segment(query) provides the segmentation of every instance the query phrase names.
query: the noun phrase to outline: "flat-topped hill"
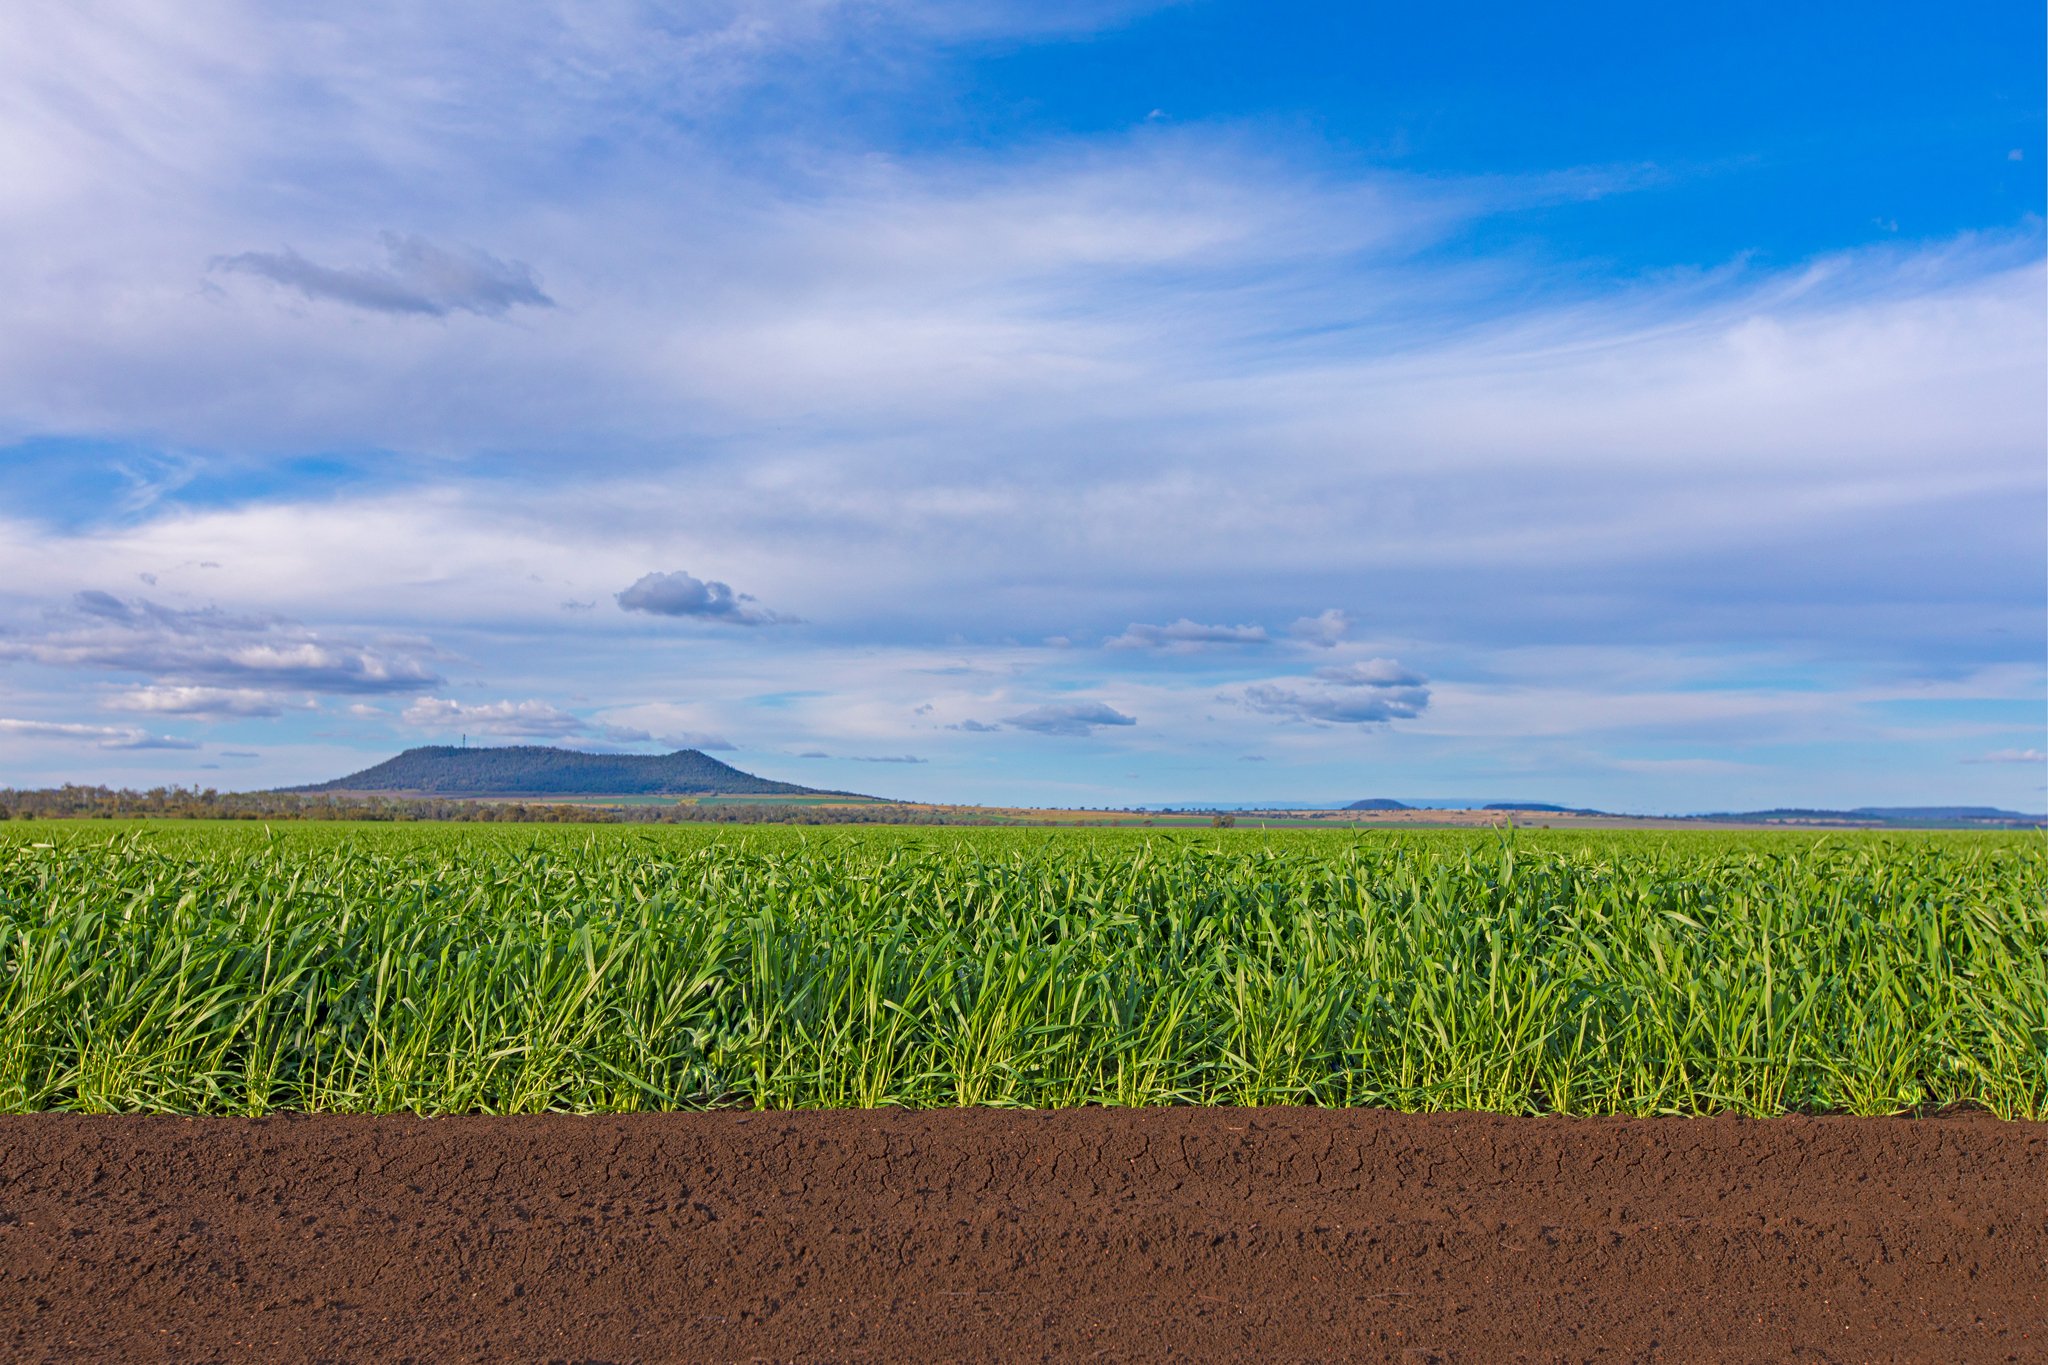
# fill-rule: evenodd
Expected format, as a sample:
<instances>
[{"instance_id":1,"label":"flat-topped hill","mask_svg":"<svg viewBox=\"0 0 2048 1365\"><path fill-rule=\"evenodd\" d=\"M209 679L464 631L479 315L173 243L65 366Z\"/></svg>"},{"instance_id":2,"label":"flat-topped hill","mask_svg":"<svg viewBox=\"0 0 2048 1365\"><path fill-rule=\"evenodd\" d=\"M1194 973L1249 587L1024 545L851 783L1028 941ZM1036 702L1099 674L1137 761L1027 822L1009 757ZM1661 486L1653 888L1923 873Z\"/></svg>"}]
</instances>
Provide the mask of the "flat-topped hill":
<instances>
[{"instance_id":1,"label":"flat-topped hill","mask_svg":"<svg viewBox=\"0 0 2048 1365\"><path fill-rule=\"evenodd\" d=\"M328 782L286 789L306 793L398 793L457 796L777 795L840 795L754 776L691 748L660 755L600 754L543 746L497 747L424 746L408 750L370 768Z\"/></svg>"}]
</instances>

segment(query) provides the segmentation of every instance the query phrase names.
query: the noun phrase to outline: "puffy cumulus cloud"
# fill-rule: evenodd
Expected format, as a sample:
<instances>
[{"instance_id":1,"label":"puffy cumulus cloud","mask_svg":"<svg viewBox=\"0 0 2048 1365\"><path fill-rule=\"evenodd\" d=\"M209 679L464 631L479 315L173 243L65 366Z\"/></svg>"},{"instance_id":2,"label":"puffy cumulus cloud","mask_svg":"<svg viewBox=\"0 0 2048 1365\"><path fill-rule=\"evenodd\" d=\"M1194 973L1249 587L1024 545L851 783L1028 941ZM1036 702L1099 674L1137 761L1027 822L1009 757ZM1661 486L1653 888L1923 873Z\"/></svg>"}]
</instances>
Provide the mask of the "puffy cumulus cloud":
<instances>
[{"instance_id":1,"label":"puffy cumulus cloud","mask_svg":"<svg viewBox=\"0 0 2048 1365\"><path fill-rule=\"evenodd\" d=\"M947 729L971 733L993 733L998 731L1002 728L999 724L987 723L970 718L946 726Z\"/></svg>"},{"instance_id":2,"label":"puffy cumulus cloud","mask_svg":"<svg viewBox=\"0 0 2048 1365\"><path fill-rule=\"evenodd\" d=\"M541 289L533 270L522 262L502 260L476 249L446 249L418 236L387 232L382 235L386 265L331 267L318 264L288 248L279 252L247 252L215 259L215 270L257 276L292 289L309 299L326 300L376 312L442 317L457 311L497 317L516 305L546 308L555 304Z\"/></svg>"},{"instance_id":3,"label":"puffy cumulus cloud","mask_svg":"<svg viewBox=\"0 0 2048 1365\"><path fill-rule=\"evenodd\" d=\"M1329 608L1314 616L1298 618L1288 629L1288 635L1317 647L1331 648L1346 639L1355 624L1350 614L1338 608Z\"/></svg>"},{"instance_id":4,"label":"puffy cumulus cloud","mask_svg":"<svg viewBox=\"0 0 2048 1365\"><path fill-rule=\"evenodd\" d=\"M1430 693L1422 676L1394 660L1377 658L1318 668L1311 678L1292 683L1261 683L1246 687L1240 696L1244 704L1257 711L1296 720L1325 724L1380 724L1419 717L1429 705Z\"/></svg>"},{"instance_id":5,"label":"puffy cumulus cloud","mask_svg":"<svg viewBox=\"0 0 2048 1365\"><path fill-rule=\"evenodd\" d=\"M113 693L102 703L111 710L208 718L271 718L283 714L284 701L274 694L256 689L167 684L155 684Z\"/></svg>"},{"instance_id":6,"label":"puffy cumulus cloud","mask_svg":"<svg viewBox=\"0 0 2048 1365\"><path fill-rule=\"evenodd\" d=\"M1256 625L1208 625L1184 617L1169 624L1157 625L1133 623L1121 634L1106 641L1104 647L1112 649L1153 649L1185 651L1220 645L1265 644L1269 637L1264 627Z\"/></svg>"},{"instance_id":7,"label":"puffy cumulus cloud","mask_svg":"<svg viewBox=\"0 0 2048 1365\"><path fill-rule=\"evenodd\" d=\"M1086 736L1099 727L1133 726L1137 723L1135 718L1120 712L1102 702L1082 701L1078 702L1044 704L1005 718L1005 723L1016 728L1050 735L1071 736Z\"/></svg>"},{"instance_id":8,"label":"puffy cumulus cloud","mask_svg":"<svg viewBox=\"0 0 2048 1365\"><path fill-rule=\"evenodd\" d=\"M0 642L0 659L24 659L52 667L144 674L159 682L210 688L269 688L340 694L400 693L421 690L441 681L435 672L409 650L323 635L279 618L235 615L215 609L177 609L88 589L75 595L67 612L57 612L52 626L36 636Z\"/></svg>"},{"instance_id":9,"label":"puffy cumulus cloud","mask_svg":"<svg viewBox=\"0 0 2048 1365\"><path fill-rule=\"evenodd\" d=\"M406 725L420 730L453 731L525 738L589 738L618 744L645 743L656 738L645 730L591 721L538 699L469 703L437 697L424 697L409 705L400 718Z\"/></svg>"},{"instance_id":10,"label":"puffy cumulus cloud","mask_svg":"<svg viewBox=\"0 0 2048 1365\"><path fill-rule=\"evenodd\" d=\"M115 750L197 750L200 746L196 742L172 736L153 734L138 728L0 718L0 734L26 739L38 739L89 743L100 749Z\"/></svg>"},{"instance_id":11,"label":"puffy cumulus cloud","mask_svg":"<svg viewBox=\"0 0 2048 1365\"><path fill-rule=\"evenodd\" d=\"M685 571L649 572L614 597L621 610L664 616L703 619L749 626L796 623L797 619L761 608L750 594L736 593L728 584L714 580L701 580Z\"/></svg>"}]
</instances>

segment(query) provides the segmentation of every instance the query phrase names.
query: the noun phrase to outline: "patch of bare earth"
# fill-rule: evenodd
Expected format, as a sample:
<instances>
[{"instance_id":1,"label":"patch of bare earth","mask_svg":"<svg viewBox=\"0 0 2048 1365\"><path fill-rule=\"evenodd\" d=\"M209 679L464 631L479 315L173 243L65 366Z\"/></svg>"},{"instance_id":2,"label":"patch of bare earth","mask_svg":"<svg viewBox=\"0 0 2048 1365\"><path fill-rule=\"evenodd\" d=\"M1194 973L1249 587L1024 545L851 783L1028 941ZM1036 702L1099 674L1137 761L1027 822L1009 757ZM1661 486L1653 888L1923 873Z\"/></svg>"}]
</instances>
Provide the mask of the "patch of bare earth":
<instances>
[{"instance_id":1,"label":"patch of bare earth","mask_svg":"<svg viewBox=\"0 0 2048 1365\"><path fill-rule=\"evenodd\" d=\"M1564 1120L1360 1111L1182 1109L1133 1111L736 1113L588 1118L311 1117L258 1120L0 1116L0 1353L11 1359L853 1360L1102 1359L2048 1361L2048 1127L1968 1116L1910 1120Z\"/></svg>"}]
</instances>

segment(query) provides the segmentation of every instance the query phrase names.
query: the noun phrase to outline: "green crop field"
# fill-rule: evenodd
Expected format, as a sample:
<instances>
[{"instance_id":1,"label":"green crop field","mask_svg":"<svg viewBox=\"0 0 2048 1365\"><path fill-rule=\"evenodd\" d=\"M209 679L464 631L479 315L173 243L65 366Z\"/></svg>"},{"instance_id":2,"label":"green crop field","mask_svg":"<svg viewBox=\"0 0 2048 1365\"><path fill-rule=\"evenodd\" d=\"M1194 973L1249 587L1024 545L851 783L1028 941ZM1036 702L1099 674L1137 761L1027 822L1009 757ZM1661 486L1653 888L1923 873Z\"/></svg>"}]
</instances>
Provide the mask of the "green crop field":
<instances>
[{"instance_id":1,"label":"green crop field","mask_svg":"<svg viewBox=\"0 0 2048 1365\"><path fill-rule=\"evenodd\" d=\"M1595 1114L1909 1110L1968 1102L2007 1116L2048 1116L2048 845L2037 835L982 830L127 824L81 821L0 824L0 1109L238 1113L278 1111L595 1111L712 1106L1312 1104Z\"/></svg>"}]
</instances>

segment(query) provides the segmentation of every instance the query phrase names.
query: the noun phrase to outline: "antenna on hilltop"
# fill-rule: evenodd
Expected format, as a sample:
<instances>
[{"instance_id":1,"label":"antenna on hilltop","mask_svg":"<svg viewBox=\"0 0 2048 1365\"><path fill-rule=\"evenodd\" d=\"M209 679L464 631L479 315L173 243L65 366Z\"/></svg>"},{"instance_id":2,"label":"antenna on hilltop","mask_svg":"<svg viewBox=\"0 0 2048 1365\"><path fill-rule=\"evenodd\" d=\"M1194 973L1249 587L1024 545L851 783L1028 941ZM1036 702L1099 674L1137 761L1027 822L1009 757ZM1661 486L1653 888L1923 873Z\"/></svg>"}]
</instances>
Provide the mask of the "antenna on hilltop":
<instances>
[{"instance_id":1,"label":"antenna on hilltop","mask_svg":"<svg viewBox=\"0 0 2048 1365\"><path fill-rule=\"evenodd\" d=\"M461 747L466 750L467 742L466 732L463 732L461 739Z\"/></svg>"}]
</instances>

